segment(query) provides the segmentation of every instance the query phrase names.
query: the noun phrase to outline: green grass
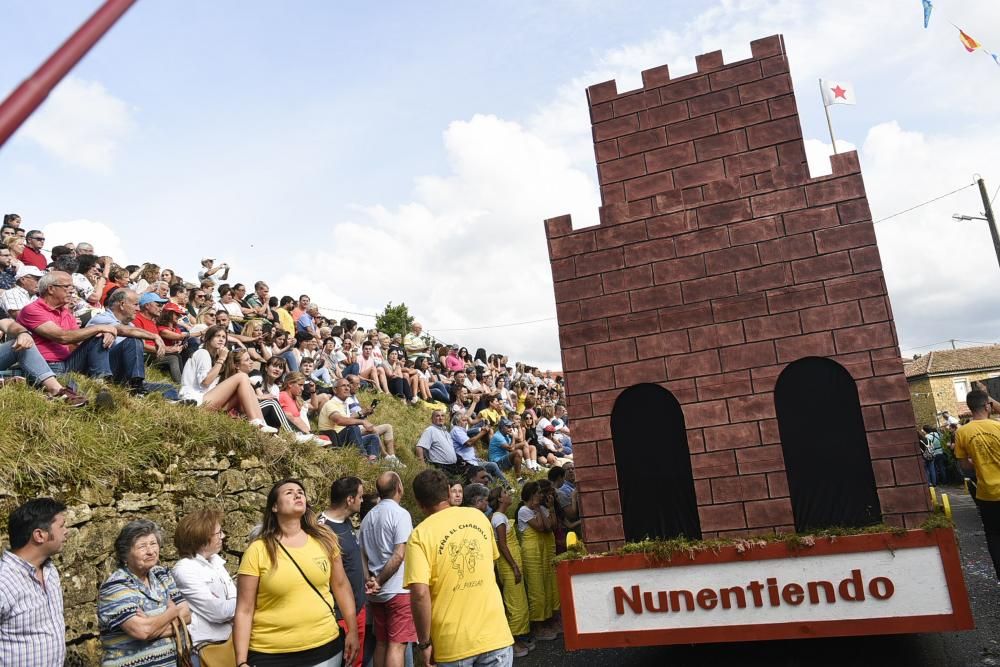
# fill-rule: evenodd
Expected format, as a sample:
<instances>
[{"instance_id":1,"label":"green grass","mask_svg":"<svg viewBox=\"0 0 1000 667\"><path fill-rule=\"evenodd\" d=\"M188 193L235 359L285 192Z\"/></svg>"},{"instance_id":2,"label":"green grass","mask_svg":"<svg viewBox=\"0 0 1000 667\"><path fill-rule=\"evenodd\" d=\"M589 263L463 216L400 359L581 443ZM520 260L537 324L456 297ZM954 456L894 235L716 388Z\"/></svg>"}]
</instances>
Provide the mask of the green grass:
<instances>
[{"instance_id":1,"label":"green grass","mask_svg":"<svg viewBox=\"0 0 1000 667\"><path fill-rule=\"evenodd\" d=\"M181 475L199 458L228 456L237 461L255 457L274 480L287 476L319 478L331 481L341 475L356 475L365 481L367 488L374 489L374 480L385 467L371 464L354 449L327 450L311 445L297 443L289 436L262 435L244 420L200 408L172 405L156 395L135 399L117 387L110 387L116 407L101 411L92 404L79 410L46 400L41 392L22 386L9 386L0 390L0 515L5 515L16 504L36 495L53 495L68 503L87 497L89 489L98 487L123 492L148 490L149 482ZM407 467L399 471L407 487L421 468L414 454L414 445L423 429L429 424L430 410L425 405L411 406L385 396L370 421L394 425L397 455ZM76 377L82 391L93 399L100 386L88 379ZM309 490L312 502L324 506L328 483ZM422 516L409 494L403 500L417 520ZM373 396L364 394L361 401L367 404Z\"/></svg>"},{"instance_id":2,"label":"green grass","mask_svg":"<svg viewBox=\"0 0 1000 667\"><path fill-rule=\"evenodd\" d=\"M907 532L902 528L882 523L858 528L844 527L835 527L801 533L763 535L749 538L723 538L692 540L682 537L666 540L649 538L639 541L627 543L619 548L601 555L614 555L644 554L650 563L671 562L677 556L694 557L696 553L710 551L717 554L722 548L735 547L738 551L743 552L775 543L784 543L789 551L799 551L811 548L819 539L834 541L839 538L854 535L886 533L898 536ZM920 529L930 532L942 528L950 528L954 525L939 508L925 520ZM588 557L587 549L583 547L559 555L556 560L573 560Z\"/></svg>"}]
</instances>

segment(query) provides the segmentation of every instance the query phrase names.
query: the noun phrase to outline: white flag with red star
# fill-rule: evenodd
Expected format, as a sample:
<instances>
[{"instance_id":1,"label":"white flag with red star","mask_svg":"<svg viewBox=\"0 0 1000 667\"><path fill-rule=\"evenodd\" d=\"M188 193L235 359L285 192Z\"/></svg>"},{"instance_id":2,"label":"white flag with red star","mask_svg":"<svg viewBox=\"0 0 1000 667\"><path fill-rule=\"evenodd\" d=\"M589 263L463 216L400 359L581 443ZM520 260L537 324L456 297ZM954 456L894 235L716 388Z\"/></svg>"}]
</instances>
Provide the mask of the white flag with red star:
<instances>
[{"instance_id":1,"label":"white flag with red star","mask_svg":"<svg viewBox=\"0 0 1000 667\"><path fill-rule=\"evenodd\" d=\"M837 81L823 80L821 86L823 93L823 101L825 106L829 106L835 104L845 104L854 105L856 102L854 88L852 83L844 81Z\"/></svg>"}]
</instances>

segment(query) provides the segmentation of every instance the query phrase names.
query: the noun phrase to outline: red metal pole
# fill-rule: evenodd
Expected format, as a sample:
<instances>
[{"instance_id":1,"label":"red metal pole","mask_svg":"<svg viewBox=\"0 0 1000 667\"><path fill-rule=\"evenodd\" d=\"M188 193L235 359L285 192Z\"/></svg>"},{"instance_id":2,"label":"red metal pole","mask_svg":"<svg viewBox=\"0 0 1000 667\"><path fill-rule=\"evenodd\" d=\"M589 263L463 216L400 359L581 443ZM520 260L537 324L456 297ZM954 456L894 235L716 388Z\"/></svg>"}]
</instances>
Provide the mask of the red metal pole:
<instances>
[{"instance_id":1,"label":"red metal pole","mask_svg":"<svg viewBox=\"0 0 1000 667\"><path fill-rule=\"evenodd\" d=\"M46 98L51 91L132 5L137 0L108 0L30 77L20 84L0 106L0 145L1 147Z\"/></svg>"}]
</instances>

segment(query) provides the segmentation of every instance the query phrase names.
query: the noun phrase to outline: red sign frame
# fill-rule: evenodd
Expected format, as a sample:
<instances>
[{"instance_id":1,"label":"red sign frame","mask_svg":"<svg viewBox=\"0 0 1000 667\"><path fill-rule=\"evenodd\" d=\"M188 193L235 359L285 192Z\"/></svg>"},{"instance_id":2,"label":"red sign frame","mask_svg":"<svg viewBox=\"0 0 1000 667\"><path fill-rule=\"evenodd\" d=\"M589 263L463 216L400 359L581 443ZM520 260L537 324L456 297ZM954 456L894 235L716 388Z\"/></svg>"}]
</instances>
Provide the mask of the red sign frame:
<instances>
[{"instance_id":1,"label":"red sign frame","mask_svg":"<svg viewBox=\"0 0 1000 667\"><path fill-rule=\"evenodd\" d=\"M901 533L881 533L817 539L814 546L793 552L784 543L773 543L739 552L735 546L725 547L716 552L710 550L695 552L692 557L682 553L669 562L652 562L643 554L608 556L561 561L557 567L566 648L570 650L654 645L708 643L805 638L916 633L972 630L974 624L953 529L945 528L932 531L912 530ZM573 575L693 565L708 565L717 563L761 561L827 555L936 546L940 552L952 608L951 614L862 619L790 622L746 625L723 625L710 627L645 630L625 630L580 634L577 629L575 608L570 581Z\"/></svg>"}]
</instances>

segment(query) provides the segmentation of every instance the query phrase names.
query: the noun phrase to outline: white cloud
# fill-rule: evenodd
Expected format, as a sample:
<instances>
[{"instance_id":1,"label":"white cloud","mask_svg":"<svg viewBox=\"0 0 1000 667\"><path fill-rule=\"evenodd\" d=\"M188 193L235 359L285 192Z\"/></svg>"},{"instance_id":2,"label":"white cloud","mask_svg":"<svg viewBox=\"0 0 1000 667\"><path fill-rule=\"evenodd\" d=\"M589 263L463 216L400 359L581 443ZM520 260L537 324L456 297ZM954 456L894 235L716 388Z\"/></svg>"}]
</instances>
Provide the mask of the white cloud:
<instances>
[{"instance_id":1,"label":"white cloud","mask_svg":"<svg viewBox=\"0 0 1000 667\"><path fill-rule=\"evenodd\" d=\"M429 330L443 340L458 340L470 348L481 347L554 368L560 365L555 321L508 329L453 331L440 330L525 321L555 316L542 216L544 211L556 215L574 203L582 218L596 224L597 196L593 179L573 167L568 153L545 142L520 124L478 114L469 120L452 122L442 136L451 173L417 178L413 201L391 209L379 205L355 208L355 218L338 223L317 246L330 249L304 252L293 258L295 272L275 280L271 290L288 294L308 283L311 297L333 311L381 312L386 298L404 302ZM346 278L305 281L298 278L336 274Z\"/></svg>"},{"instance_id":2,"label":"white cloud","mask_svg":"<svg viewBox=\"0 0 1000 667\"><path fill-rule=\"evenodd\" d=\"M46 237L46 249L69 242L77 243L82 242L90 242L94 247L95 253L99 255L105 255L113 257L117 263L124 265L128 263L128 255L125 251L122 241L115 231L105 223L84 219L54 222L44 225L43 230Z\"/></svg>"},{"instance_id":3,"label":"white cloud","mask_svg":"<svg viewBox=\"0 0 1000 667\"><path fill-rule=\"evenodd\" d=\"M101 172L110 172L120 144L130 134L134 126L131 113L126 103L109 93L101 83L68 77L51 93L48 99L23 127L23 137L37 143L46 151L67 164Z\"/></svg>"}]
</instances>

